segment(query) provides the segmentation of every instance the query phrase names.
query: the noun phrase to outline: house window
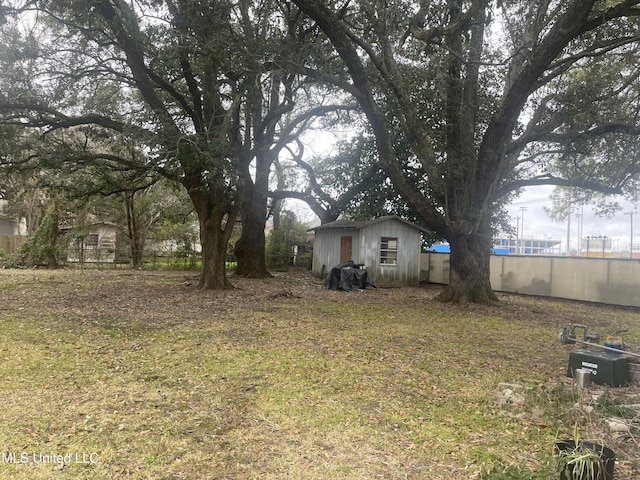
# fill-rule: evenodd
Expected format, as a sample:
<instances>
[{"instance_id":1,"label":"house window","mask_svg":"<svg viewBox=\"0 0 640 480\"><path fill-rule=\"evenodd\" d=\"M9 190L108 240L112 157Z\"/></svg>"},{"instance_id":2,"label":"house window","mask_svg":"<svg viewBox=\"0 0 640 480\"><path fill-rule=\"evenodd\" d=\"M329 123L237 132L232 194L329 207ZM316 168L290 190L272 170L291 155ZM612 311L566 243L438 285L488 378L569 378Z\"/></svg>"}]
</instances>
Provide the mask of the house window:
<instances>
[{"instance_id":1,"label":"house window","mask_svg":"<svg viewBox=\"0 0 640 480\"><path fill-rule=\"evenodd\" d=\"M397 265L398 243L398 239L394 237L381 237L380 260L380 265Z\"/></svg>"}]
</instances>

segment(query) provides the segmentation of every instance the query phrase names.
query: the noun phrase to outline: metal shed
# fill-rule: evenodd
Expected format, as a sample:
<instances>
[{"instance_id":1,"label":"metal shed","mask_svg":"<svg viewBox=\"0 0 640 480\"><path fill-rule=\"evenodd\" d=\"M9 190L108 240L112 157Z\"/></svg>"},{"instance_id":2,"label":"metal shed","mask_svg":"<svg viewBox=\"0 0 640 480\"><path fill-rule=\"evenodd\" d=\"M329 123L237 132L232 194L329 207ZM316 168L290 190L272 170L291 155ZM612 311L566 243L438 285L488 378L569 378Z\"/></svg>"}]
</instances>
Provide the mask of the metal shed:
<instances>
[{"instance_id":1,"label":"metal shed","mask_svg":"<svg viewBox=\"0 0 640 480\"><path fill-rule=\"evenodd\" d=\"M377 286L403 286L418 285L420 280L420 264L421 234L430 231L397 216L385 216L374 220L362 221L338 220L310 229L315 233L312 270L315 275L323 277L328 274L333 266L352 260L358 264L362 263Z\"/></svg>"}]
</instances>

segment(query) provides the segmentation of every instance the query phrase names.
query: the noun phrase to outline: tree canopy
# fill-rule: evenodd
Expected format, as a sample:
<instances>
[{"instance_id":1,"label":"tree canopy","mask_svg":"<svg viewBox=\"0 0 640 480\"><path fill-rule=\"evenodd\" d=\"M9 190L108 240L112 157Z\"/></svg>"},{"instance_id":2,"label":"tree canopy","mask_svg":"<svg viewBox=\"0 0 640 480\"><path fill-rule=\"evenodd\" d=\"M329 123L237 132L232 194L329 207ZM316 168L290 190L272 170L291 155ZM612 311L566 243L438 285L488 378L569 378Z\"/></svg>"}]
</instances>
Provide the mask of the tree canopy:
<instances>
[{"instance_id":1,"label":"tree canopy","mask_svg":"<svg viewBox=\"0 0 640 480\"><path fill-rule=\"evenodd\" d=\"M489 283L489 256L492 234L491 224L502 203L523 187L544 184L579 187L615 194L636 186L638 162L638 89L639 1L629 0L567 0L559 1L499 0L444 0L429 2L365 0L354 2L325 2L318 0L293 0L325 34L349 75L348 90L354 95L372 127L381 166L403 199L421 219L451 243L451 281L440 299L459 302L490 302L496 300ZM400 132L411 154L409 168L399 158L392 132Z\"/></svg>"},{"instance_id":2,"label":"tree canopy","mask_svg":"<svg viewBox=\"0 0 640 480\"><path fill-rule=\"evenodd\" d=\"M243 212L244 233L253 229L262 235L262 245L250 245L255 250L264 252L264 229L268 176L274 156L292 139L310 118L341 108L315 98L313 103L296 101L297 95L307 96L312 86L298 60L315 49L300 48L300 39L309 33L298 26L299 11L288 4L271 0L190 2L180 0L129 2L122 0L80 0L68 2L17 0L2 6L2 32L0 111L2 124L34 129L49 137L55 131L74 129L70 141L84 143L80 157L70 145L66 156L47 156L55 163L91 164L118 170L135 170L163 176L185 186L199 219L203 261L200 282L202 288L228 288L225 270L226 248L239 212ZM118 136L145 155L125 156L98 146ZM44 161L45 156L29 157L35 163Z\"/></svg>"},{"instance_id":3,"label":"tree canopy","mask_svg":"<svg viewBox=\"0 0 640 480\"><path fill-rule=\"evenodd\" d=\"M264 265L264 223L271 172L279 153L286 148L308 175L307 195L329 218L346 207L348 201L365 208L390 201L340 186L329 193L326 180L352 171L361 190L375 183L377 191L401 200L405 210L451 243L451 278L442 300L488 302L496 300L489 283L489 255L493 230L503 204L525 187L546 184L610 193L633 193L637 188L640 75L638 61L640 0L445 0L410 2L395 0L252 0L192 2L185 0L74 0L67 2L12 0L1 7L0 123L8 127L30 128L46 136L65 129L64 145L76 144L63 156L26 153L28 161L91 163L102 168L136 170L163 176L184 185L198 215L203 253L201 288L224 288L229 285L224 270L226 248L237 216L241 216L244 237L237 242L236 251L260 250L263 258L248 259L240 269L250 276ZM345 150L332 167L313 165L298 144L300 131L319 115L354 108L354 102L365 117L376 149L363 138L353 141L358 148ZM100 147L116 136L142 155L126 155Z\"/></svg>"}]
</instances>

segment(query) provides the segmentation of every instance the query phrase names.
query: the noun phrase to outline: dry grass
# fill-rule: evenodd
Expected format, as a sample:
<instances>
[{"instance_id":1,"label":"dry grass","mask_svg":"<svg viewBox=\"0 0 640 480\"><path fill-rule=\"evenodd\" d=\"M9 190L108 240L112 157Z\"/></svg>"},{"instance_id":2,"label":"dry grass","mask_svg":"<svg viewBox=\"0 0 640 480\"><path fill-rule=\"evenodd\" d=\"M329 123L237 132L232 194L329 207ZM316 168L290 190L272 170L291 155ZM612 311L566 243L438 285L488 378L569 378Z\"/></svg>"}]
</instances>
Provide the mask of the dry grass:
<instances>
[{"instance_id":1,"label":"dry grass","mask_svg":"<svg viewBox=\"0 0 640 480\"><path fill-rule=\"evenodd\" d=\"M571 432L576 421L587 434L607 442L618 454L617 480L639 478L638 443L632 438L613 438L605 432L598 416L574 405L591 401L564 377L570 347L560 346L556 336L565 322L585 323L604 334L626 327L625 341L632 347L640 345L640 314L635 310L503 295L501 307L454 307L433 302L437 287L368 290L350 293L324 291L318 280L304 275L285 275L262 281L234 280L239 289L228 292L198 292L192 275L168 272L90 271L0 271L0 357L3 361L0 382L0 478L7 479L322 479L465 479L477 477L482 465L521 463L535 469L549 459L554 440ZM519 383L531 387L524 407L498 404L499 382ZM632 399L638 389L601 389L611 398Z\"/></svg>"}]
</instances>

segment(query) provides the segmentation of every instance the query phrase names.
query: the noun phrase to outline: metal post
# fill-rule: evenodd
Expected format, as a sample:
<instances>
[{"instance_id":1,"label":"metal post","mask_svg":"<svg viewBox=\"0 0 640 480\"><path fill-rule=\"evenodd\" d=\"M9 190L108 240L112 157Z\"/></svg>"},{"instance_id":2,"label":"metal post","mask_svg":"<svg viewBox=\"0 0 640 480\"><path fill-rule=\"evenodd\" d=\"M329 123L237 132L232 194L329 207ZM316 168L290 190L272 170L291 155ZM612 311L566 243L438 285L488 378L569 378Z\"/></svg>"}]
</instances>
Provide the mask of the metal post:
<instances>
[{"instance_id":1,"label":"metal post","mask_svg":"<svg viewBox=\"0 0 640 480\"><path fill-rule=\"evenodd\" d=\"M638 212L626 212L623 214L631 216L630 217L630 241L629 258L633 258L633 215Z\"/></svg>"},{"instance_id":2,"label":"metal post","mask_svg":"<svg viewBox=\"0 0 640 480\"><path fill-rule=\"evenodd\" d=\"M570 235L571 227L571 207L570 204L568 208L567 221L567 250L566 255L570 257L570 243L571 239Z\"/></svg>"},{"instance_id":3,"label":"metal post","mask_svg":"<svg viewBox=\"0 0 640 480\"><path fill-rule=\"evenodd\" d=\"M520 209L521 213L522 229L521 227L522 243L522 254L526 254L526 241L524 235L524 212L527 211L527 207L521 206Z\"/></svg>"}]
</instances>

